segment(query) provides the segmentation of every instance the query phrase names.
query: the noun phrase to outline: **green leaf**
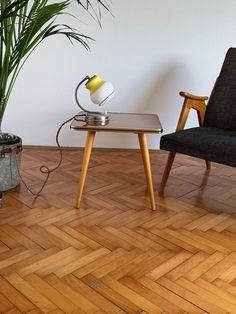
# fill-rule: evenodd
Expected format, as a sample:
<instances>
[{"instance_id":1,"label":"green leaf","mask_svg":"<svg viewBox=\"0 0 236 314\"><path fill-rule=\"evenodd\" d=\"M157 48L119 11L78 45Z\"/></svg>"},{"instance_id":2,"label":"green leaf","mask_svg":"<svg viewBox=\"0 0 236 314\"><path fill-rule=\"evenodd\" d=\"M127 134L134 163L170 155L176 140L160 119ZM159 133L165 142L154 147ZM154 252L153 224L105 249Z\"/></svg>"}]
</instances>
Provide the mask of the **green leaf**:
<instances>
[{"instance_id":1,"label":"green leaf","mask_svg":"<svg viewBox=\"0 0 236 314\"><path fill-rule=\"evenodd\" d=\"M21 69L23 65L34 50L41 42L47 38L58 35L62 35L68 39L71 43L76 42L82 45L89 50L89 41L94 40L89 36L82 34L77 30L72 28L66 24L57 24L56 20L58 16L67 14L66 9L75 1L71 0L58 1L40 0L0 0L0 129L1 123L12 89ZM106 0L76 0L77 4L98 22L101 27L101 13L102 9L110 12L110 8Z\"/></svg>"}]
</instances>

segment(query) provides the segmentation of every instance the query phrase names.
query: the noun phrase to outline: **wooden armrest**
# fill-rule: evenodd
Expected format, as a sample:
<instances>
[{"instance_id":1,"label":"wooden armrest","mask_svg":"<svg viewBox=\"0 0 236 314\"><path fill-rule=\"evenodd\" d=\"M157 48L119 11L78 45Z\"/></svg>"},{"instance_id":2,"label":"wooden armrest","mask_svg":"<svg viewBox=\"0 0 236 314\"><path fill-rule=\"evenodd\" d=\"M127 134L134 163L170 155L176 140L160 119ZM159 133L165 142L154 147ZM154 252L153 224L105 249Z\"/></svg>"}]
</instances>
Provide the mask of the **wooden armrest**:
<instances>
[{"instance_id":1,"label":"wooden armrest","mask_svg":"<svg viewBox=\"0 0 236 314\"><path fill-rule=\"evenodd\" d=\"M208 97L206 96L199 96L193 95L189 93L182 91L179 93L180 95L181 96L189 99L203 101L208 100Z\"/></svg>"},{"instance_id":2,"label":"wooden armrest","mask_svg":"<svg viewBox=\"0 0 236 314\"><path fill-rule=\"evenodd\" d=\"M197 96L184 92L180 92L180 95L184 97L185 98L181 113L179 119L176 130L177 131L183 130L188 116L190 110L193 109L197 111L199 123L200 126L203 126L206 109L207 106L205 102L208 98L209 97L203 96Z\"/></svg>"}]
</instances>

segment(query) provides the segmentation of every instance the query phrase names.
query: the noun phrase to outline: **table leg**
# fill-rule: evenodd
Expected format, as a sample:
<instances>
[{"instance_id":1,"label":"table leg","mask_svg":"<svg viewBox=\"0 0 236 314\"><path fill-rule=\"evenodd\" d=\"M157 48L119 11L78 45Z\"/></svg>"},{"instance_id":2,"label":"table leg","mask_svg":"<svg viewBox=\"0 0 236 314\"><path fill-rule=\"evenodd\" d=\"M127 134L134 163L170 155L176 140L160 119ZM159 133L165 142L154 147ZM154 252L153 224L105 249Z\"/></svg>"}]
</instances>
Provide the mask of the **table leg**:
<instances>
[{"instance_id":1,"label":"table leg","mask_svg":"<svg viewBox=\"0 0 236 314\"><path fill-rule=\"evenodd\" d=\"M148 190L151 204L152 211L156 209L155 202L153 187L151 169L150 160L148 147L147 143L147 139L145 133L139 133L138 135L140 147L142 155L145 172Z\"/></svg>"},{"instance_id":2,"label":"table leg","mask_svg":"<svg viewBox=\"0 0 236 314\"><path fill-rule=\"evenodd\" d=\"M96 132L94 131L88 131L87 137L85 150L84 153L82 167L81 172L80 179L77 196L76 208L79 208L83 190L87 172L92 149L95 136Z\"/></svg>"}]
</instances>

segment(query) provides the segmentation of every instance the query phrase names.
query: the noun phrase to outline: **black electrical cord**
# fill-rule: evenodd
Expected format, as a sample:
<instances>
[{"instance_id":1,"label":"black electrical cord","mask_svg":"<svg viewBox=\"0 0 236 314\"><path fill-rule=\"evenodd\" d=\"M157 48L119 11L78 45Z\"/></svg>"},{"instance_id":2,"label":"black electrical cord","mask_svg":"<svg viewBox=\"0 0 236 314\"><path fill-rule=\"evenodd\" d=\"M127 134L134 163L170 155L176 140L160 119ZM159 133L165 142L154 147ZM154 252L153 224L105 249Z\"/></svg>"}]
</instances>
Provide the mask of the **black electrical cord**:
<instances>
[{"instance_id":1,"label":"black electrical cord","mask_svg":"<svg viewBox=\"0 0 236 314\"><path fill-rule=\"evenodd\" d=\"M61 146L59 142L59 136L60 132L64 125L75 119L75 120L79 121L83 121L85 120L80 120L79 118L86 115L84 113L80 113L76 115L63 122L58 129L56 135L56 142L58 149L60 155L59 160L56 166L55 167L50 169L47 165L42 165L40 168L40 172L47 175L41 187L38 192L33 192L31 188L27 185L22 176L20 173L20 171L18 163L16 156L16 151L15 154L15 158L19 176L22 182L28 191L34 196L35 196L35 199L40 195L46 185L51 174L61 166L63 155Z\"/></svg>"}]
</instances>

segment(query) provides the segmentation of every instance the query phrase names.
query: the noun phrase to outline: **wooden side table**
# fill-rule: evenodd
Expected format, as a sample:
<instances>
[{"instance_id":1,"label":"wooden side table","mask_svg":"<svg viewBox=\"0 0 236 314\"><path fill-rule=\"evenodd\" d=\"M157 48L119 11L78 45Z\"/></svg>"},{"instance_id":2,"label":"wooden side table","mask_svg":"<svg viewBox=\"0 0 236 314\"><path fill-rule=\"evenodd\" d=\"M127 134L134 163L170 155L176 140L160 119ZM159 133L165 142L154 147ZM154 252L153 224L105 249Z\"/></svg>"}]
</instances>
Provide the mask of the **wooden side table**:
<instances>
[{"instance_id":1,"label":"wooden side table","mask_svg":"<svg viewBox=\"0 0 236 314\"><path fill-rule=\"evenodd\" d=\"M83 190L89 163L91 153L96 132L111 132L130 133L134 133L138 134L139 143L143 161L147 184L151 207L154 211L156 209L153 188L151 169L149 153L147 142L146 133L162 133L163 130L159 119L157 115L153 114L144 114L122 113L109 113L110 120L108 124L104 126L89 125L84 122L75 120L71 123L71 129L79 131L87 131L87 139L84 154L82 167L79 185L78 190L76 208L79 208Z\"/></svg>"}]
</instances>

